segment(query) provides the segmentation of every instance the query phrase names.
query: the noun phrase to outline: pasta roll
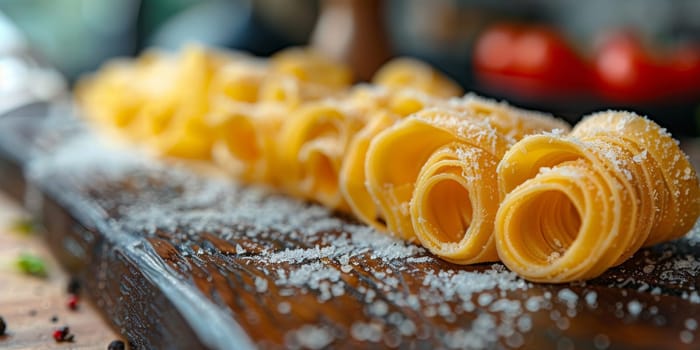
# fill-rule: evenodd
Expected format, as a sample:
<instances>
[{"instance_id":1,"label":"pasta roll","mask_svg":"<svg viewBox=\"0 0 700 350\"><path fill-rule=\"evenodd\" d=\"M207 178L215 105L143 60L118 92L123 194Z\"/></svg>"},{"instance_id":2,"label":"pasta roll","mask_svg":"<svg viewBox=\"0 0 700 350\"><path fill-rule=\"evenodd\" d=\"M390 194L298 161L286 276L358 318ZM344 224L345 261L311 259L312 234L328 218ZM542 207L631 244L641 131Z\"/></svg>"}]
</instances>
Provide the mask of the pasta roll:
<instances>
[{"instance_id":1,"label":"pasta roll","mask_svg":"<svg viewBox=\"0 0 700 350\"><path fill-rule=\"evenodd\" d=\"M371 143L366 158L366 168L367 188L375 201L388 229L393 233L407 240L414 240L416 236L410 216L410 205L421 169L425 166L433 153L442 147L456 142L462 144L464 148L478 148L498 159L505 152L510 142L493 128L488 119L474 118L468 114L446 109L431 108L423 110L397 123L393 126L379 133ZM416 218L417 221L425 218ZM490 175L495 177L495 173Z\"/></svg>"},{"instance_id":2,"label":"pasta roll","mask_svg":"<svg viewBox=\"0 0 700 350\"><path fill-rule=\"evenodd\" d=\"M157 154L188 158L209 159L211 143L204 135L208 135L211 130L203 120L204 115L209 112L209 97L212 78L220 67L234 60L234 56L197 46L186 47L179 55L170 55L157 52L148 53L132 63L114 63L104 72L93 77L82 80L77 91L78 99L87 115L103 128L111 130L119 136L146 145Z\"/></svg>"},{"instance_id":3,"label":"pasta roll","mask_svg":"<svg viewBox=\"0 0 700 350\"><path fill-rule=\"evenodd\" d=\"M278 142L281 168L285 170L281 180L284 188L291 193L298 196L315 200L331 208L342 210L349 209L338 188L338 176L343 157L351 138L362 126L364 122L355 110L336 101L326 100L306 104L292 113L284 123Z\"/></svg>"},{"instance_id":4,"label":"pasta roll","mask_svg":"<svg viewBox=\"0 0 700 350\"><path fill-rule=\"evenodd\" d=\"M123 136L140 143L146 143L150 140L163 134L172 122L172 117L176 114L180 104L175 100L176 96L170 95L156 100L144 102L138 111L134 112L134 116L130 124L121 129Z\"/></svg>"},{"instance_id":5,"label":"pasta roll","mask_svg":"<svg viewBox=\"0 0 700 350\"><path fill-rule=\"evenodd\" d=\"M596 277L610 267L625 261L643 245L676 237L688 231L700 213L699 200L700 190L695 172L672 138L653 122L631 113L617 112L605 112L592 115L576 126L570 135L565 137L553 134L529 136L518 142L505 154L498 167L499 190L507 194L497 213L495 230L498 253L502 261L512 270L529 280L556 283ZM673 196L683 206L684 214L672 207Z\"/></svg>"},{"instance_id":6,"label":"pasta roll","mask_svg":"<svg viewBox=\"0 0 700 350\"><path fill-rule=\"evenodd\" d=\"M226 62L227 57L220 53L197 46L190 46L183 51L178 63L178 73L167 102L175 103L175 107L169 107L164 111L172 111L171 116L155 113L141 114L137 115L137 129L143 123L151 122L148 118L157 117L157 124L165 125L161 132L153 134L146 143L159 154L181 158L204 159L211 159L211 147L213 142L209 136L213 132L210 126L205 120L205 116L210 110L209 96L214 75ZM157 99L154 103L164 103ZM152 130L161 129L157 127Z\"/></svg>"},{"instance_id":7,"label":"pasta roll","mask_svg":"<svg viewBox=\"0 0 700 350\"><path fill-rule=\"evenodd\" d=\"M339 177L339 188L343 196L353 213L362 221L382 230L386 228L381 218L376 205L366 187L365 166L366 155L371 141L375 138L378 133L394 124L400 118L396 115L386 111L377 111L373 115L361 130L352 138L342 162Z\"/></svg>"},{"instance_id":8,"label":"pasta roll","mask_svg":"<svg viewBox=\"0 0 700 350\"><path fill-rule=\"evenodd\" d=\"M605 181L610 179L587 165L584 160L563 162L555 168L546 168L536 177L507 195L497 213L495 224L496 244L500 258L508 267L528 280L542 282L563 282L593 277L611 266L620 256L615 244L620 228L618 220L622 206L618 200L605 200L613 193ZM600 232L609 232L612 226L618 229L611 234L601 236ZM528 137L520 142L533 142Z\"/></svg>"},{"instance_id":9,"label":"pasta roll","mask_svg":"<svg viewBox=\"0 0 700 350\"><path fill-rule=\"evenodd\" d=\"M511 106L505 102L500 102L482 97L472 93L470 93L461 98L456 98L449 100L448 104L449 108L465 111L473 115L482 117L489 118L495 128L505 136L517 141L527 135L548 131L558 130L561 132L568 132L570 127L566 122L551 115L543 113L521 109Z\"/></svg>"},{"instance_id":10,"label":"pasta roll","mask_svg":"<svg viewBox=\"0 0 700 350\"><path fill-rule=\"evenodd\" d=\"M387 108L392 112L402 117L405 117L426 108L440 105L442 101L415 89L409 88L395 90L391 95L390 95Z\"/></svg>"},{"instance_id":11,"label":"pasta roll","mask_svg":"<svg viewBox=\"0 0 700 350\"><path fill-rule=\"evenodd\" d=\"M361 112L367 117L371 116L373 112L387 109L389 104L389 100L391 96L391 91L383 87L374 85L364 84L358 84L350 89L346 95L342 97L345 103Z\"/></svg>"},{"instance_id":12,"label":"pasta roll","mask_svg":"<svg viewBox=\"0 0 700 350\"><path fill-rule=\"evenodd\" d=\"M418 60L407 58L396 58L383 65L375 74L372 79L372 83L392 89L396 89L411 88L436 97L447 98L461 95L464 91L453 81L427 64Z\"/></svg>"},{"instance_id":13,"label":"pasta roll","mask_svg":"<svg viewBox=\"0 0 700 350\"><path fill-rule=\"evenodd\" d=\"M321 85L334 90L338 90L346 88L352 83L353 78L350 68L343 64L327 57L318 52L305 48L290 48L279 52L271 56L270 60L274 74L291 76L300 81Z\"/></svg>"},{"instance_id":14,"label":"pasta roll","mask_svg":"<svg viewBox=\"0 0 700 350\"><path fill-rule=\"evenodd\" d=\"M351 103L359 108L368 119L362 129L352 138L342 162L339 179L340 190L352 211L360 220L381 230L387 229L378 209L365 185L365 161L370 142L378 133L392 125L403 117L423 109L427 106L437 104L436 100L418 91L410 89L404 89L389 91L382 89L374 89L360 88L353 92L350 97Z\"/></svg>"},{"instance_id":15,"label":"pasta roll","mask_svg":"<svg viewBox=\"0 0 700 350\"><path fill-rule=\"evenodd\" d=\"M167 123L167 127L160 133L149 139L145 140L145 144L158 155L197 160L207 160L211 159L211 148L213 144L213 139L204 135L211 135L213 131L211 125L206 122L201 114L195 116L187 114L184 111L179 113L176 112L176 116Z\"/></svg>"},{"instance_id":16,"label":"pasta roll","mask_svg":"<svg viewBox=\"0 0 700 350\"><path fill-rule=\"evenodd\" d=\"M415 89L409 88L394 89L390 90L380 86L361 85L352 88L348 95L343 99L353 106L360 110L364 115L369 117L373 116L373 112L381 110L390 112L399 116L404 117L416 112L429 106L438 106L442 101Z\"/></svg>"},{"instance_id":17,"label":"pasta roll","mask_svg":"<svg viewBox=\"0 0 700 350\"><path fill-rule=\"evenodd\" d=\"M459 264L466 264L498 260L496 248L493 242L493 221L500 202L496 173L499 157L480 148L459 143L453 143L441 147L432 154L420 171L411 203L410 210L413 227L421 243L432 252L444 259Z\"/></svg>"},{"instance_id":18,"label":"pasta roll","mask_svg":"<svg viewBox=\"0 0 700 350\"><path fill-rule=\"evenodd\" d=\"M238 104L229 102L218 107L217 111L210 116L210 121L214 126L215 131L212 152L214 162L219 166L236 177L247 182L260 182L275 185L277 181L277 141L284 118L289 111L281 106L275 105L260 105Z\"/></svg>"},{"instance_id":19,"label":"pasta roll","mask_svg":"<svg viewBox=\"0 0 700 350\"><path fill-rule=\"evenodd\" d=\"M612 134L630 144L629 149L634 150L635 161L641 164L643 168L660 175L650 192L656 192L660 199L657 206L657 211L661 213L661 221L657 222L653 229L654 233L646 245L652 245L662 241L678 238L688 232L694 224L700 211L700 191L695 170L684 153L679 149L677 141L673 139L671 135L652 121L628 112L618 112L611 111L595 114L581 121L573 131L573 135L599 137Z\"/></svg>"},{"instance_id":20,"label":"pasta roll","mask_svg":"<svg viewBox=\"0 0 700 350\"><path fill-rule=\"evenodd\" d=\"M111 62L98 74L81 79L76 86L75 93L77 99L87 118L95 122L97 126L113 131L127 127L133 120L143 106L154 100L158 100L168 93L168 88L174 81L177 67L170 58L154 50L143 55L136 61L116 60Z\"/></svg>"},{"instance_id":21,"label":"pasta roll","mask_svg":"<svg viewBox=\"0 0 700 350\"><path fill-rule=\"evenodd\" d=\"M311 83L301 81L291 76L281 76L269 75L260 87L258 102L263 103L271 103L280 104L291 108L295 108L306 102L317 100L336 94L334 90L329 90L327 86Z\"/></svg>"},{"instance_id":22,"label":"pasta roll","mask_svg":"<svg viewBox=\"0 0 700 350\"><path fill-rule=\"evenodd\" d=\"M225 65L217 72L212 83L212 88L215 96L219 96L229 100L241 102L254 103L258 102L261 92L261 86L270 73L269 65L263 61L249 58Z\"/></svg>"}]
</instances>

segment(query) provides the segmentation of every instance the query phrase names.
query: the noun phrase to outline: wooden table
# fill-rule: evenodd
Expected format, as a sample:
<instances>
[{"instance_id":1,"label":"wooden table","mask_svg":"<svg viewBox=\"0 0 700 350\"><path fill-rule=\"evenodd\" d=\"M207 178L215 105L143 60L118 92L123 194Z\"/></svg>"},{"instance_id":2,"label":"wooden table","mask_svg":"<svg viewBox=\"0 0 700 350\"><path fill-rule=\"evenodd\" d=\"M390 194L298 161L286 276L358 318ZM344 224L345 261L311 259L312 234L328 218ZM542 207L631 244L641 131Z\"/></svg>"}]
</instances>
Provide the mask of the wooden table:
<instances>
[{"instance_id":1,"label":"wooden table","mask_svg":"<svg viewBox=\"0 0 700 350\"><path fill-rule=\"evenodd\" d=\"M24 220L27 214L18 204L0 192L0 314L7 324L7 335L0 338L0 349L106 349L108 344L119 337L104 321L89 302L81 301L77 310L69 310L67 306L67 285L69 278L49 251L41 233L30 234L19 232L14 227L19 220ZM44 279L23 274L16 266L15 259L22 253L31 253L42 258L48 267L48 276ZM68 325L75 336L74 342L57 343L51 336L55 328ZM51 321L53 317L57 318L56 322Z\"/></svg>"},{"instance_id":2,"label":"wooden table","mask_svg":"<svg viewBox=\"0 0 700 350\"><path fill-rule=\"evenodd\" d=\"M25 192L40 200L30 205L49 231L44 240L64 267L84 281L86 294L110 323L137 348L199 349L306 348L376 348L439 349L443 348L620 349L700 349L700 234L643 250L625 263L586 283L555 285L526 283L497 263L461 267L440 260L416 246L389 237L322 208L261 189L204 176L186 168L142 157L136 152L105 147L80 125L62 118L40 128L48 133L37 136L40 120L0 118L0 187L20 199ZM63 303L62 291L56 290L56 308ZM24 191L25 181L35 187L35 191ZM83 339L76 323L76 339ZM38 147L31 158L26 150Z\"/></svg>"}]
</instances>

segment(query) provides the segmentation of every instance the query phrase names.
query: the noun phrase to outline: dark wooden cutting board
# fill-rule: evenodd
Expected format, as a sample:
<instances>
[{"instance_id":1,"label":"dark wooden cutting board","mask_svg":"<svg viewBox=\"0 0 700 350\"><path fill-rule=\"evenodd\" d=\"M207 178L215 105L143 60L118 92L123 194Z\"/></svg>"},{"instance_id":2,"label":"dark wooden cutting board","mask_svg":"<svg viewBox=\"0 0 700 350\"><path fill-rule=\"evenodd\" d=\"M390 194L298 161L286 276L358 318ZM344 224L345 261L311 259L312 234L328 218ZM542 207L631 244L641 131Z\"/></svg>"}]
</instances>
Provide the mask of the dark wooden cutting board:
<instances>
[{"instance_id":1,"label":"dark wooden cutting board","mask_svg":"<svg viewBox=\"0 0 700 350\"><path fill-rule=\"evenodd\" d=\"M631 260L590 282L561 285L533 284L523 281L499 264L460 266L438 260L421 248L383 235L349 219L257 186L245 186L214 175L206 175L176 163L150 159L135 150L107 145L70 116L47 118L27 111L0 117L0 188L22 201L40 218L48 231L47 243L64 268L83 279L88 296L113 326L137 348L217 349L276 348L437 348L620 349L700 349L700 295L700 234L693 232L686 238L640 251Z\"/></svg>"}]
</instances>

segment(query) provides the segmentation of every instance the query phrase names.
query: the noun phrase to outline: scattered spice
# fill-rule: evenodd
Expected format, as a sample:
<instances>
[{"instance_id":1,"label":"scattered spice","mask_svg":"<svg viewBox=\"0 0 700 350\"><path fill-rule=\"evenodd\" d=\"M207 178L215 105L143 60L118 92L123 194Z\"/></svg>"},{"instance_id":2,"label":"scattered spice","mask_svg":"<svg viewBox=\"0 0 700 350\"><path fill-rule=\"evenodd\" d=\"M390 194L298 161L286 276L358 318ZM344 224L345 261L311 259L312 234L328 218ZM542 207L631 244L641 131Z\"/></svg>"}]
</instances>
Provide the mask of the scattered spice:
<instances>
[{"instance_id":1,"label":"scattered spice","mask_svg":"<svg viewBox=\"0 0 700 350\"><path fill-rule=\"evenodd\" d=\"M24 235L30 235L36 232L37 224L32 218L28 217L23 217L15 220L10 226L10 231L18 233Z\"/></svg>"},{"instance_id":2,"label":"scattered spice","mask_svg":"<svg viewBox=\"0 0 700 350\"><path fill-rule=\"evenodd\" d=\"M113 340L108 346L108 350L124 350L125 348L125 344L123 341L119 340Z\"/></svg>"},{"instance_id":3,"label":"scattered spice","mask_svg":"<svg viewBox=\"0 0 700 350\"><path fill-rule=\"evenodd\" d=\"M71 277L67 285L67 293L70 294L76 295L80 294L81 284L79 279L75 277Z\"/></svg>"},{"instance_id":4,"label":"scattered spice","mask_svg":"<svg viewBox=\"0 0 700 350\"><path fill-rule=\"evenodd\" d=\"M29 315L32 317L36 316L37 312L35 309L33 309L29 311Z\"/></svg>"},{"instance_id":5,"label":"scattered spice","mask_svg":"<svg viewBox=\"0 0 700 350\"><path fill-rule=\"evenodd\" d=\"M17 265L20 270L24 273L29 275L43 278L47 276L47 272L46 265L43 259L35 255L28 253L22 253L17 259Z\"/></svg>"},{"instance_id":6,"label":"scattered spice","mask_svg":"<svg viewBox=\"0 0 700 350\"><path fill-rule=\"evenodd\" d=\"M58 317L55 315L51 317L50 321L53 323L59 322L58 321Z\"/></svg>"},{"instance_id":7,"label":"scattered spice","mask_svg":"<svg viewBox=\"0 0 700 350\"><path fill-rule=\"evenodd\" d=\"M74 335L70 333L70 329L68 326L64 326L57 329L53 331L53 337L56 342L72 342L74 339Z\"/></svg>"},{"instance_id":8,"label":"scattered spice","mask_svg":"<svg viewBox=\"0 0 700 350\"><path fill-rule=\"evenodd\" d=\"M79 299L77 295L73 294L71 294L68 299L67 305L70 310L77 310L78 306L78 303Z\"/></svg>"},{"instance_id":9,"label":"scattered spice","mask_svg":"<svg viewBox=\"0 0 700 350\"><path fill-rule=\"evenodd\" d=\"M1 316L0 318L0 336L6 335L5 334L6 328L6 324L3 318Z\"/></svg>"}]
</instances>

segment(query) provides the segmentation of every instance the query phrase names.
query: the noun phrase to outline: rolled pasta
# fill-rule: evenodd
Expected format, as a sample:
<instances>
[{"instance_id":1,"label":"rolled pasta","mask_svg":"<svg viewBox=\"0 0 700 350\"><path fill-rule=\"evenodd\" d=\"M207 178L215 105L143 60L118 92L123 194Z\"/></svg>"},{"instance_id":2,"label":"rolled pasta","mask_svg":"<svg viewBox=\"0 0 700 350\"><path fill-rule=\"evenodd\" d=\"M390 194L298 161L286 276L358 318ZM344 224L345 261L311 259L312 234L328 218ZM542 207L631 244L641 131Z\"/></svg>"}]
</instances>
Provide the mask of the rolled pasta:
<instances>
[{"instance_id":1,"label":"rolled pasta","mask_svg":"<svg viewBox=\"0 0 700 350\"><path fill-rule=\"evenodd\" d=\"M212 129L204 118L210 111L209 99L213 78L220 68L231 60L230 56L222 53L199 46L191 46L186 48L178 58L178 72L167 102L175 102L175 107L166 110L172 111L172 115L144 114L137 115L134 123L138 129L143 123L150 123L149 117L157 116L165 121L158 121L165 126L158 132L144 139L149 147L158 154L175 157L206 160L210 159L211 154L212 138L206 137L212 133ZM157 127L150 130L158 130Z\"/></svg>"},{"instance_id":2,"label":"rolled pasta","mask_svg":"<svg viewBox=\"0 0 700 350\"><path fill-rule=\"evenodd\" d=\"M410 207L411 221L416 234L422 244L432 252L444 259L459 264L466 264L499 260L493 241L493 223L500 201L495 173L501 154L493 154L483 149L458 142L439 147L427 160L419 173Z\"/></svg>"},{"instance_id":3,"label":"rolled pasta","mask_svg":"<svg viewBox=\"0 0 700 350\"><path fill-rule=\"evenodd\" d=\"M254 103L259 102L263 83L270 74L270 65L264 60L247 57L246 59L233 62L222 67L214 77L212 84L212 91L214 102L221 100L233 101L247 103Z\"/></svg>"},{"instance_id":4,"label":"rolled pasta","mask_svg":"<svg viewBox=\"0 0 700 350\"><path fill-rule=\"evenodd\" d=\"M648 119L626 112L604 112L583 119L576 127L572 135L580 137L617 139L621 146L631 151L634 155L634 161L641 165L641 169L652 173L653 182L648 184L646 191L657 194L655 205L656 211L663 214L653 227L654 234L645 245L652 245L662 241L678 238L687 233L692 227L697 219L700 202L697 178L694 168L679 147L677 142L667 131Z\"/></svg>"},{"instance_id":5,"label":"rolled pasta","mask_svg":"<svg viewBox=\"0 0 700 350\"><path fill-rule=\"evenodd\" d=\"M351 140L342 162L339 177L339 189L352 212L358 219L381 230L387 229L379 213L376 205L366 186L365 167L365 162L366 156L370 143L376 136L380 132L394 124L399 120L399 116L387 111L377 111L355 136Z\"/></svg>"},{"instance_id":6,"label":"rolled pasta","mask_svg":"<svg viewBox=\"0 0 700 350\"><path fill-rule=\"evenodd\" d=\"M568 136L550 134L529 136L515 144L504 156L498 167L498 178L501 191L508 194L503 201L496 216L495 235L500 258L511 270L532 281L559 283L596 277L609 268L626 260L642 246L677 237L687 232L700 214L700 189L695 171L674 140L660 127L647 119L627 112L604 112L592 115L580 122Z\"/></svg>"},{"instance_id":7,"label":"rolled pasta","mask_svg":"<svg viewBox=\"0 0 700 350\"><path fill-rule=\"evenodd\" d=\"M209 109L208 100L214 75L223 66L240 59L231 54L194 45L186 47L179 55L174 55L153 51L132 62L122 61L109 65L110 68L100 74L81 80L76 91L76 95L86 115L98 126L121 138L144 145L157 154L186 158L209 159L211 141L202 135L208 135L211 130L203 120Z\"/></svg>"},{"instance_id":8,"label":"rolled pasta","mask_svg":"<svg viewBox=\"0 0 700 350\"><path fill-rule=\"evenodd\" d=\"M407 240L416 240L416 235L410 214L410 206L416 204L411 202L421 170L428 165L427 162L435 152L447 145L458 143L464 148L477 148L497 159L503 154L509 145L509 141L492 126L488 119L476 118L466 113L448 109L441 109L437 107L423 110L399 122L378 134L371 143L367 153L366 166L367 189L374 199L389 231ZM417 221L426 220L425 216L417 219ZM420 241L425 244L430 240Z\"/></svg>"},{"instance_id":9,"label":"rolled pasta","mask_svg":"<svg viewBox=\"0 0 700 350\"><path fill-rule=\"evenodd\" d=\"M143 107L153 101L160 100L169 93L169 88L174 82L177 75L177 67L174 60L162 53L154 51L149 51L136 60L128 61L123 59L110 61L99 73L82 78L78 83L75 90L76 99L80 104L86 118L103 131L124 134L123 129L128 126Z\"/></svg>"},{"instance_id":10,"label":"rolled pasta","mask_svg":"<svg viewBox=\"0 0 700 350\"><path fill-rule=\"evenodd\" d=\"M462 90L448 78L420 61L399 58L388 63L373 77L374 85L351 86L350 69L311 50L292 48L265 60L192 46L175 55L152 51L133 61L118 61L79 83L76 96L91 122L125 140L147 146L158 155L210 161L242 181L265 183L340 211L352 211L359 220L408 240L416 240L437 256L460 265L501 259L512 270L528 280L554 283L593 278L630 257L641 247L680 237L690 229L700 214L700 187L695 171L670 135L651 121L627 112L602 112L587 117L568 134L569 125L546 114L523 110L472 94L455 98Z\"/></svg>"},{"instance_id":11,"label":"rolled pasta","mask_svg":"<svg viewBox=\"0 0 700 350\"><path fill-rule=\"evenodd\" d=\"M425 93L432 96L446 98L462 95L463 93L462 89L453 81L427 64L418 60L407 58L396 58L386 63L377 71L372 79L372 83L381 86L391 89L398 89L411 88Z\"/></svg>"},{"instance_id":12,"label":"rolled pasta","mask_svg":"<svg viewBox=\"0 0 700 350\"><path fill-rule=\"evenodd\" d=\"M306 104L294 111L284 123L279 137L278 144L280 167L285 171L281 178L281 183L284 189L294 195L315 200L331 208L348 211L348 206L338 188L338 176L342 160L348 145L352 137L364 125L364 117L353 107L334 100L325 100Z\"/></svg>"},{"instance_id":13,"label":"rolled pasta","mask_svg":"<svg viewBox=\"0 0 700 350\"><path fill-rule=\"evenodd\" d=\"M416 90L406 88L394 90L376 89L358 89L351 97L352 102L363 110L368 119L363 127L352 138L342 161L339 177L339 188L354 215L364 222L380 230L385 230L386 226L381 215L366 186L365 167L365 161L370 142L377 134L406 116L430 106L438 105L440 101Z\"/></svg>"},{"instance_id":14,"label":"rolled pasta","mask_svg":"<svg viewBox=\"0 0 700 350\"><path fill-rule=\"evenodd\" d=\"M472 95L459 99L454 99L444 106L421 111L379 134L373 142L367 155L366 166L367 187L377 203L376 215L384 218L388 229L406 239L416 238L433 253L449 261L462 264L498 260L492 236L494 218L500 202L496 172L496 167L501 157L514 139L532 133L558 129L568 130L568 125L549 116L522 110Z\"/></svg>"},{"instance_id":15,"label":"rolled pasta","mask_svg":"<svg viewBox=\"0 0 700 350\"><path fill-rule=\"evenodd\" d=\"M221 168L242 181L264 183L271 185L278 185L278 156L277 137L279 137L281 127L289 111L285 106L276 104L267 104L255 105L230 102L218 104L216 112L210 115L209 120L216 132L210 137L214 139L212 151L213 161Z\"/></svg>"},{"instance_id":16,"label":"rolled pasta","mask_svg":"<svg viewBox=\"0 0 700 350\"><path fill-rule=\"evenodd\" d=\"M353 80L352 72L349 67L318 52L308 48L288 48L272 55L270 61L273 75L286 76L294 77L297 80L304 82L320 85L332 90L343 90L350 86Z\"/></svg>"},{"instance_id":17,"label":"rolled pasta","mask_svg":"<svg viewBox=\"0 0 700 350\"><path fill-rule=\"evenodd\" d=\"M482 97L472 93L469 93L461 98L454 98L448 101L448 107L467 112L475 116L483 118L488 118L496 129L505 136L515 141L519 140L525 136L546 131L568 132L570 128L569 124L562 120L544 113L516 108L503 101L497 101Z\"/></svg>"}]
</instances>

